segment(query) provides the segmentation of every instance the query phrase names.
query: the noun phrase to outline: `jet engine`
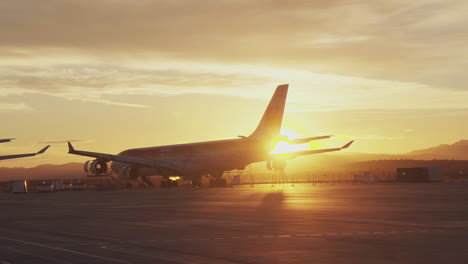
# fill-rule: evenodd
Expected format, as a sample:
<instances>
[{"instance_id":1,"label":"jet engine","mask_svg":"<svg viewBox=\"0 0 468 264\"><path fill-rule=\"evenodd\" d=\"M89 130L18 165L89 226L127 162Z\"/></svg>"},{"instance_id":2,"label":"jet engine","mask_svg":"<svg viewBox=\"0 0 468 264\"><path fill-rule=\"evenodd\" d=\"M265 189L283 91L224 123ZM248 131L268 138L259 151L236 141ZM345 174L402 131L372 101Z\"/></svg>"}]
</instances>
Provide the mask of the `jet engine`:
<instances>
[{"instance_id":1,"label":"jet engine","mask_svg":"<svg viewBox=\"0 0 468 264\"><path fill-rule=\"evenodd\" d=\"M133 167L127 166L128 167L123 167L119 172L119 177L120 179L129 180L136 180L138 177L138 171L137 169Z\"/></svg>"},{"instance_id":2,"label":"jet engine","mask_svg":"<svg viewBox=\"0 0 468 264\"><path fill-rule=\"evenodd\" d=\"M84 171L87 173L91 173L97 175L102 174L107 172L108 167L106 162L98 159L97 159L93 161L92 160L88 161L84 164Z\"/></svg>"}]
</instances>

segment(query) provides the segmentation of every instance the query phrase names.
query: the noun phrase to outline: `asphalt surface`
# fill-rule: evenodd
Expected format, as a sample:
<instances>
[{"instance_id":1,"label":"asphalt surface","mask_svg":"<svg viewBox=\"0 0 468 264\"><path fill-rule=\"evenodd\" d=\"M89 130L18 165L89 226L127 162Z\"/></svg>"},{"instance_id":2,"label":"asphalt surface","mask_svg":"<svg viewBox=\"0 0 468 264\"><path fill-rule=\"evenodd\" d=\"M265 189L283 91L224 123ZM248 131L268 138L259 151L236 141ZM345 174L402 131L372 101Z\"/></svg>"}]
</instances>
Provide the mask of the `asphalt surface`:
<instances>
[{"instance_id":1,"label":"asphalt surface","mask_svg":"<svg viewBox=\"0 0 468 264\"><path fill-rule=\"evenodd\" d=\"M0 263L211 263L426 263L468 263L468 184L458 183L392 184L324 185L301 184L294 186L279 186L259 185L252 187L213 189L209 188L195 189L189 188L118 191L108 192L87 191L83 192L37 193L20 194L0 193Z\"/></svg>"}]
</instances>

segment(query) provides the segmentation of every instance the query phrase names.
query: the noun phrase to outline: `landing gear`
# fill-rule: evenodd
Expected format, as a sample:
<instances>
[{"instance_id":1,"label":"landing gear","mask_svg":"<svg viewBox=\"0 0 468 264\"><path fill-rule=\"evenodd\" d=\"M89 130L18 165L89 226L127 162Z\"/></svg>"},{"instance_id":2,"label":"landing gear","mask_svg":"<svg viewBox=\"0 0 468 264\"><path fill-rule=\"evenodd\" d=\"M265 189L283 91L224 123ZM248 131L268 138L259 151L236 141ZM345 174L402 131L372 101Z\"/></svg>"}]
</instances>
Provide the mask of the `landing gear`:
<instances>
[{"instance_id":1,"label":"landing gear","mask_svg":"<svg viewBox=\"0 0 468 264\"><path fill-rule=\"evenodd\" d=\"M160 188L177 188L178 186L178 181L176 180L163 179L160 184Z\"/></svg>"}]
</instances>

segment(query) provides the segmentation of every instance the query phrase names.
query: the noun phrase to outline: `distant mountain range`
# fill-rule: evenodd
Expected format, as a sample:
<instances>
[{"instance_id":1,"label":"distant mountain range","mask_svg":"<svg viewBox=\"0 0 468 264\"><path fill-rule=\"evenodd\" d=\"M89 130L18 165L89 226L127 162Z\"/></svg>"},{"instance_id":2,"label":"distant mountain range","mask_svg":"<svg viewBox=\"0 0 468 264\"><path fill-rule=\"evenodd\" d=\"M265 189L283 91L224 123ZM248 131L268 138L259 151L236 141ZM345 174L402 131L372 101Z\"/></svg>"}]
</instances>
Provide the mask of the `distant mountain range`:
<instances>
[{"instance_id":1,"label":"distant mountain range","mask_svg":"<svg viewBox=\"0 0 468 264\"><path fill-rule=\"evenodd\" d=\"M312 155L295 159L288 161L288 167L297 172L304 172L345 168L366 168L391 166L392 168L396 166L427 166L425 160L468 160L468 140L461 140L453 144L444 144L430 148L412 151L408 153L399 155L383 154L361 153L346 152L330 154ZM18 179L63 179L84 178L83 163L68 163L60 165L42 165L32 168L0 168L0 182ZM253 173L269 173L266 169L266 165L262 163L257 163L252 166ZM415 160L424 160L416 163Z\"/></svg>"},{"instance_id":2,"label":"distant mountain range","mask_svg":"<svg viewBox=\"0 0 468 264\"><path fill-rule=\"evenodd\" d=\"M464 160L468 160L468 140L461 140L451 145L447 144L443 144L438 146L420 150L417 150L410 152L405 155L415 159L447 159Z\"/></svg>"},{"instance_id":3,"label":"distant mountain range","mask_svg":"<svg viewBox=\"0 0 468 264\"><path fill-rule=\"evenodd\" d=\"M20 167L14 168L6 168L4 167L0 168L0 182L21 179L74 179L83 177L83 164L79 163L66 163L68 164L54 165L47 164L31 168L24 168Z\"/></svg>"}]
</instances>

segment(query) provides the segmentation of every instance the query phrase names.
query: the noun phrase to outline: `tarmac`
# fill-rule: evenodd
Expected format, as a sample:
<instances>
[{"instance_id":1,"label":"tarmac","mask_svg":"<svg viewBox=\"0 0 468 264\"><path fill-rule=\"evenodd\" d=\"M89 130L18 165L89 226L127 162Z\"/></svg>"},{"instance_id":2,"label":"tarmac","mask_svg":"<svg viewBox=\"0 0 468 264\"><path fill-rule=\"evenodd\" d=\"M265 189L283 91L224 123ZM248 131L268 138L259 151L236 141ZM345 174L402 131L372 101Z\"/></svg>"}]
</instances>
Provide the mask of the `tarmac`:
<instances>
[{"instance_id":1,"label":"tarmac","mask_svg":"<svg viewBox=\"0 0 468 264\"><path fill-rule=\"evenodd\" d=\"M27 263L217 263L223 264L240 263L426 263L468 263L468 183L421 183L417 184L363 184L321 185L303 184L276 186L260 185L231 188L195 188L127 190L103 192L91 191L69 191L53 193L32 193L22 194L0 193L0 264Z\"/></svg>"}]
</instances>

